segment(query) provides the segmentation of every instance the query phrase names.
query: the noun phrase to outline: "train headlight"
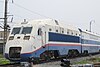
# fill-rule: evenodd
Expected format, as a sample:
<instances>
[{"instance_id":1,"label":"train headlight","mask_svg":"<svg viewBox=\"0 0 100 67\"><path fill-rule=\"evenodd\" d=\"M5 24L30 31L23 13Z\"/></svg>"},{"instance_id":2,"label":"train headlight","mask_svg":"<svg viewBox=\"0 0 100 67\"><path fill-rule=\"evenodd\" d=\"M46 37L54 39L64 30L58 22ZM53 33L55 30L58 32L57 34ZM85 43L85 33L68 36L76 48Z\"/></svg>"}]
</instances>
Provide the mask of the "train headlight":
<instances>
[{"instance_id":1,"label":"train headlight","mask_svg":"<svg viewBox=\"0 0 100 67\"><path fill-rule=\"evenodd\" d=\"M30 36L24 36L24 40L29 40L30 38Z\"/></svg>"},{"instance_id":2,"label":"train headlight","mask_svg":"<svg viewBox=\"0 0 100 67\"><path fill-rule=\"evenodd\" d=\"M14 36L10 36L9 39L9 40L13 40L14 38Z\"/></svg>"}]
</instances>

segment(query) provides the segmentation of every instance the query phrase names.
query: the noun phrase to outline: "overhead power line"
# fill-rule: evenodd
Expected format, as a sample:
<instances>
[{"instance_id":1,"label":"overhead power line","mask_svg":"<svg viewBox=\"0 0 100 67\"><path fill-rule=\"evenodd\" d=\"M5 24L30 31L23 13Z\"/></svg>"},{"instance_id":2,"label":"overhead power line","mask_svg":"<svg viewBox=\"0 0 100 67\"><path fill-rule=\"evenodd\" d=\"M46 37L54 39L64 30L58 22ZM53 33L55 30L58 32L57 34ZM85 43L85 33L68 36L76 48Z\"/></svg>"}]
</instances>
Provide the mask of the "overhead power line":
<instances>
[{"instance_id":1,"label":"overhead power line","mask_svg":"<svg viewBox=\"0 0 100 67\"><path fill-rule=\"evenodd\" d=\"M0 12L0 13L4 13L2 12Z\"/></svg>"},{"instance_id":2,"label":"overhead power line","mask_svg":"<svg viewBox=\"0 0 100 67\"><path fill-rule=\"evenodd\" d=\"M4 2L5 1L0 1L0 2Z\"/></svg>"},{"instance_id":3,"label":"overhead power line","mask_svg":"<svg viewBox=\"0 0 100 67\"><path fill-rule=\"evenodd\" d=\"M33 14L39 15L39 16L52 19L52 18L49 17L44 15L37 12L24 7L20 5L15 3L16 2L12 2L14 1L12 0L13 1L8 3L12 3L16 6L23 9L28 11L32 13ZM5 1L0 1L0 2L4 2Z\"/></svg>"},{"instance_id":4,"label":"overhead power line","mask_svg":"<svg viewBox=\"0 0 100 67\"><path fill-rule=\"evenodd\" d=\"M39 13L36 12L28 9L15 3L12 3L16 6L22 8L34 14L36 14L43 17L47 18L51 18L49 17L48 17Z\"/></svg>"}]
</instances>

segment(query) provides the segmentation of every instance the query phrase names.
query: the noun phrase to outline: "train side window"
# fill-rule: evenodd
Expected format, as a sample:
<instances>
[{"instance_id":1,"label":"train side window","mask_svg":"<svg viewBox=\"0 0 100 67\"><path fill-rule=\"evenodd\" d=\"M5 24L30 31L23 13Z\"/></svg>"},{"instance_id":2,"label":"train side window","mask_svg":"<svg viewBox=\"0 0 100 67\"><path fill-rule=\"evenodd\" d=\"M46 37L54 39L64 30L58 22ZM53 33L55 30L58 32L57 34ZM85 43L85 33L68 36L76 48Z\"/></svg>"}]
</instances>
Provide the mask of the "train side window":
<instances>
[{"instance_id":1,"label":"train side window","mask_svg":"<svg viewBox=\"0 0 100 67\"><path fill-rule=\"evenodd\" d=\"M38 35L42 35L42 31L40 27L38 30Z\"/></svg>"},{"instance_id":2,"label":"train side window","mask_svg":"<svg viewBox=\"0 0 100 67\"><path fill-rule=\"evenodd\" d=\"M61 28L61 33L64 33L64 28Z\"/></svg>"},{"instance_id":3,"label":"train side window","mask_svg":"<svg viewBox=\"0 0 100 67\"><path fill-rule=\"evenodd\" d=\"M55 31L58 32L58 30Z\"/></svg>"},{"instance_id":4,"label":"train side window","mask_svg":"<svg viewBox=\"0 0 100 67\"><path fill-rule=\"evenodd\" d=\"M76 37L78 35L76 32Z\"/></svg>"},{"instance_id":5,"label":"train side window","mask_svg":"<svg viewBox=\"0 0 100 67\"><path fill-rule=\"evenodd\" d=\"M52 31L51 27L49 30L50 31Z\"/></svg>"},{"instance_id":6,"label":"train side window","mask_svg":"<svg viewBox=\"0 0 100 67\"><path fill-rule=\"evenodd\" d=\"M69 32L66 33L69 34Z\"/></svg>"},{"instance_id":7,"label":"train side window","mask_svg":"<svg viewBox=\"0 0 100 67\"><path fill-rule=\"evenodd\" d=\"M64 33L64 31L61 32Z\"/></svg>"},{"instance_id":8,"label":"train side window","mask_svg":"<svg viewBox=\"0 0 100 67\"><path fill-rule=\"evenodd\" d=\"M71 34L73 35L73 31Z\"/></svg>"}]
</instances>

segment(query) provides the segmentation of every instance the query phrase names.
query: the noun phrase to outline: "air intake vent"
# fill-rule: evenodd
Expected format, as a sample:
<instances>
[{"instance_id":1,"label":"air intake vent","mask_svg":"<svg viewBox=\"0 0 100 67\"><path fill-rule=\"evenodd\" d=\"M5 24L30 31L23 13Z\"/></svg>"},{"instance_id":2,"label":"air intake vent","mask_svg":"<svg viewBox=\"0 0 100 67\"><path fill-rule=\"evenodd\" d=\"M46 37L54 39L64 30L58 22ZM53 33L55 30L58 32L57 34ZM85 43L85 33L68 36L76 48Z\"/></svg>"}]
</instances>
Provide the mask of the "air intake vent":
<instances>
[{"instance_id":1,"label":"air intake vent","mask_svg":"<svg viewBox=\"0 0 100 67\"><path fill-rule=\"evenodd\" d=\"M24 36L24 40L29 40L30 38L30 36Z\"/></svg>"},{"instance_id":2,"label":"air intake vent","mask_svg":"<svg viewBox=\"0 0 100 67\"><path fill-rule=\"evenodd\" d=\"M20 59L21 47L10 47L9 52L9 58L14 59Z\"/></svg>"},{"instance_id":3,"label":"air intake vent","mask_svg":"<svg viewBox=\"0 0 100 67\"><path fill-rule=\"evenodd\" d=\"M56 19L55 21L56 25L59 25L58 21Z\"/></svg>"},{"instance_id":4,"label":"air intake vent","mask_svg":"<svg viewBox=\"0 0 100 67\"><path fill-rule=\"evenodd\" d=\"M25 20L27 19L24 19L24 22L20 23L23 24L27 24L29 22Z\"/></svg>"}]
</instances>

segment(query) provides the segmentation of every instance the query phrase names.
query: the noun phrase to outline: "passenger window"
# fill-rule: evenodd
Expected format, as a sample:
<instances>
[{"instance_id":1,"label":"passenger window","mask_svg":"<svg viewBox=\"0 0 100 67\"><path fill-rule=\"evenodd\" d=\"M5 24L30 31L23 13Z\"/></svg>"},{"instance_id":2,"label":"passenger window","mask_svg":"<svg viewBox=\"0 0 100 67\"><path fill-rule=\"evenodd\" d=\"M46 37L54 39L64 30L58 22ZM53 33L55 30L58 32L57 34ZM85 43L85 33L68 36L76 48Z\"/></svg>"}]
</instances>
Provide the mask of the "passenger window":
<instances>
[{"instance_id":1,"label":"passenger window","mask_svg":"<svg viewBox=\"0 0 100 67\"><path fill-rule=\"evenodd\" d=\"M76 32L76 37L78 35Z\"/></svg>"},{"instance_id":2,"label":"passenger window","mask_svg":"<svg viewBox=\"0 0 100 67\"><path fill-rule=\"evenodd\" d=\"M58 32L58 30L55 31Z\"/></svg>"},{"instance_id":3,"label":"passenger window","mask_svg":"<svg viewBox=\"0 0 100 67\"><path fill-rule=\"evenodd\" d=\"M61 32L64 33L64 31Z\"/></svg>"},{"instance_id":4,"label":"passenger window","mask_svg":"<svg viewBox=\"0 0 100 67\"><path fill-rule=\"evenodd\" d=\"M51 27L49 30L50 31L52 31Z\"/></svg>"},{"instance_id":5,"label":"passenger window","mask_svg":"<svg viewBox=\"0 0 100 67\"><path fill-rule=\"evenodd\" d=\"M73 31L71 34L73 35Z\"/></svg>"},{"instance_id":6,"label":"passenger window","mask_svg":"<svg viewBox=\"0 0 100 67\"><path fill-rule=\"evenodd\" d=\"M66 33L69 34L69 32Z\"/></svg>"},{"instance_id":7,"label":"passenger window","mask_svg":"<svg viewBox=\"0 0 100 67\"><path fill-rule=\"evenodd\" d=\"M42 31L40 27L38 30L38 35L42 35Z\"/></svg>"}]
</instances>

